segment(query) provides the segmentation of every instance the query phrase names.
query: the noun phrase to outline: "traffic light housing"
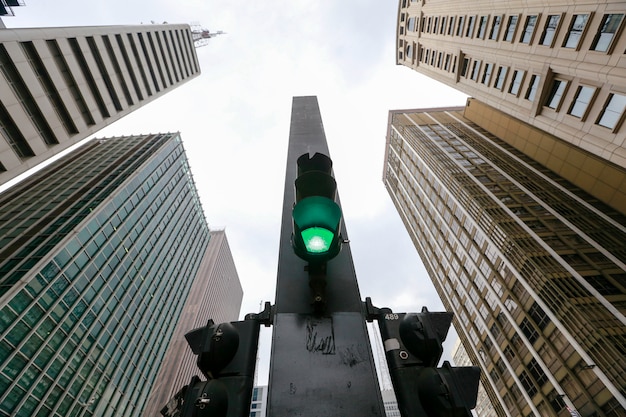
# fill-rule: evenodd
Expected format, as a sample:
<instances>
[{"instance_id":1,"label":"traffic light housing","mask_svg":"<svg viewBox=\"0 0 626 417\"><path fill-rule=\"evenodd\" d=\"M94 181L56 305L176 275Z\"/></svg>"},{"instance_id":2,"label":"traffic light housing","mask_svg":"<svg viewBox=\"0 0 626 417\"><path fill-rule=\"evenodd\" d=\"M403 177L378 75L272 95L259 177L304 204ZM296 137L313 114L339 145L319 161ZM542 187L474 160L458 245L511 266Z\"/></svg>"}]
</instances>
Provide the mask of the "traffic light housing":
<instances>
[{"instance_id":1,"label":"traffic light housing","mask_svg":"<svg viewBox=\"0 0 626 417\"><path fill-rule=\"evenodd\" d=\"M202 380L195 375L188 385L181 390L160 413L165 416L188 417L245 417L249 416L254 380L254 374L260 329L260 315L248 315L244 321L216 324L210 319L206 326L189 331L185 336L190 347L197 356L197 364L201 372L208 379Z\"/></svg>"},{"instance_id":2,"label":"traffic light housing","mask_svg":"<svg viewBox=\"0 0 626 417\"><path fill-rule=\"evenodd\" d=\"M295 181L296 198L292 212L293 224L292 245L296 255L312 264L322 264L338 255L341 249L340 222L342 214L340 206L335 202L336 192L336 182L332 175L332 160L324 154L316 153L310 158L308 153L300 156L297 160L297 177Z\"/></svg>"},{"instance_id":3,"label":"traffic light housing","mask_svg":"<svg viewBox=\"0 0 626 417\"><path fill-rule=\"evenodd\" d=\"M443 353L442 344L445 340L454 314L447 312L430 312L424 307L421 313L394 313L388 308L379 309L371 305L369 297L366 302L366 309L369 320L377 319L385 350L388 366L400 412L403 417L421 416L432 417L472 417L471 411L476 405L480 371L478 367L452 367L446 360L440 369L436 367Z\"/></svg>"}]
</instances>

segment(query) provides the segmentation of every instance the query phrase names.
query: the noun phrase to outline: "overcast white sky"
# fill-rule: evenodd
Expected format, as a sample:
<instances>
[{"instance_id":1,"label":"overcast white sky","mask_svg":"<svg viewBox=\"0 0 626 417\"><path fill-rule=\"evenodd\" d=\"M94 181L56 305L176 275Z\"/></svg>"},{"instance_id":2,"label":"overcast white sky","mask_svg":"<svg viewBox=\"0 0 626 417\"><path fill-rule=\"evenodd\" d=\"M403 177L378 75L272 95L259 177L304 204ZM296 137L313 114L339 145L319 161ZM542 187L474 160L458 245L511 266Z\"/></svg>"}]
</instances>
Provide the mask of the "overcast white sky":
<instances>
[{"instance_id":1,"label":"overcast white sky","mask_svg":"<svg viewBox=\"0 0 626 417\"><path fill-rule=\"evenodd\" d=\"M228 0L89 0L69 0L58 2L27 0L26 6L14 8L16 16L2 19L7 27L30 27L135 24L155 22L186 23L197 22L212 31L222 30L228 33L215 38L197 51L203 74L98 133L96 137L180 131L210 228L225 228L244 291L241 315L258 311L260 301L274 301L280 222L292 96L317 95L341 198L362 298L370 296L376 306L392 308L396 312L419 311L424 304L432 311L442 310L441 303L381 180L388 110L463 105L467 96L395 63L395 30L398 1L367 0L355 1L320 0L308 2L274 0L239 2ZM267 383L270 342L269 331L264 331L260 347L259 384ZM445 344L448 357L454 339Z\"/></svg>"}]
</instances>

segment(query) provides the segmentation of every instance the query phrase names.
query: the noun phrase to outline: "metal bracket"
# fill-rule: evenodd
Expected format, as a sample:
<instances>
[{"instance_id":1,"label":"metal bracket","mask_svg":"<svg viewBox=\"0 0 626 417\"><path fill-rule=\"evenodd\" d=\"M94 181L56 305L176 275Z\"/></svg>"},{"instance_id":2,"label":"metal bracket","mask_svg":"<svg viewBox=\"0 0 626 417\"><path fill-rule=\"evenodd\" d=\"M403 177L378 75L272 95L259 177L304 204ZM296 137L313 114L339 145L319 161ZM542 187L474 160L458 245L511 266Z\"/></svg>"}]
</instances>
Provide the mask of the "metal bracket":
<instances>
[{"instance_id":1,"label":"metal bracket","mask_svg":"<svg viewBox=\"0 0 626 417\"><path fill-rule=\"evenodd\" d=\"M373 305L370 297L366 297L366 301L363 302L364 314L367 322L373 322L374 320L378 320L381 315L384 314L392 313L391 309L387 307L379 308Z\"/></svg>"},{"instance_id":2,"label":"metal bracket","mask_svg":"<svg viewBox=\"0 0 626 417\"><path fill-rule=\"evenodd\" d=\"M273 311L275 307L271 305L271 304L268 300L264 305L264 310L258 313L249 313L245 316L244 320L255 320L260 321L258 322L266 327L270 327L273 323Z\"/></svg>"}]
</instances>

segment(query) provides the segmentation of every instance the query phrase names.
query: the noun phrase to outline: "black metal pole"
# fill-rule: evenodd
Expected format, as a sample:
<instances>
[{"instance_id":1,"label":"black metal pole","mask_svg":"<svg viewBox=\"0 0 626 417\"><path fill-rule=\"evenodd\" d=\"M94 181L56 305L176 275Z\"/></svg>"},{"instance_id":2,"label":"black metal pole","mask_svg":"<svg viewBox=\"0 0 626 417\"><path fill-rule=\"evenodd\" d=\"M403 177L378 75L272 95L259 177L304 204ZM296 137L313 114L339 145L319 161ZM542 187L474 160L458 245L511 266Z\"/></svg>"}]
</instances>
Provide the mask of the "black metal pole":
<instances>
[{"instance_id":1,"label":"black metal pole","mask_svg":"<svg viewBox=\"0 0 626 417\"><path fill-rule=\"evenodd\" d=\"M284 195L270 365L268 401L268 417L289 416L381 416L385 415L367 331L363 309L349 244L345 242L339 255L327 263L323 314L312 303L312 290L307 263L295 255L291 244L292 222L292 210L295 199L294 183L297 169L296 160L301 154L318 152L329 155L317 99L313 97L294 97L293 101ZM342 220L341 235L347 240L345 225Z\"/></svg>"}]
</instances>

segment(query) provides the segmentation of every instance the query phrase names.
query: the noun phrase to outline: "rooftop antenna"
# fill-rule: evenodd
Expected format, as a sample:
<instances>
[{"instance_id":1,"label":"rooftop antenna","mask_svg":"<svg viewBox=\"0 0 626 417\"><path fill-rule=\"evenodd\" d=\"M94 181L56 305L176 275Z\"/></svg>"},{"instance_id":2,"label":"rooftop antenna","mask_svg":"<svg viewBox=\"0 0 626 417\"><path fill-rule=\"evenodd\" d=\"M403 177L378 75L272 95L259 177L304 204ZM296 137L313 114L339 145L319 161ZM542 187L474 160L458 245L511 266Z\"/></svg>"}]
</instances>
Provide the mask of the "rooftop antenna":
<instances>
[{"instance_id":1,"label":"rooftop antenna","mask_svg":"<svg viewBox=\"0 0 626 417\"><path fill-rule=\"evenodd\" d=\"M220 31L212 32L208 29L204 28L198 23L190 23L191 28L192 36L194 42L194 46L197 48L204 46L208 44L209 39L225 33L226 32Z\"/></svg>"}]
</instances>

